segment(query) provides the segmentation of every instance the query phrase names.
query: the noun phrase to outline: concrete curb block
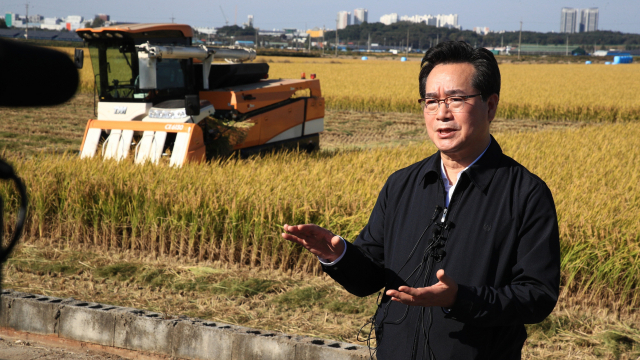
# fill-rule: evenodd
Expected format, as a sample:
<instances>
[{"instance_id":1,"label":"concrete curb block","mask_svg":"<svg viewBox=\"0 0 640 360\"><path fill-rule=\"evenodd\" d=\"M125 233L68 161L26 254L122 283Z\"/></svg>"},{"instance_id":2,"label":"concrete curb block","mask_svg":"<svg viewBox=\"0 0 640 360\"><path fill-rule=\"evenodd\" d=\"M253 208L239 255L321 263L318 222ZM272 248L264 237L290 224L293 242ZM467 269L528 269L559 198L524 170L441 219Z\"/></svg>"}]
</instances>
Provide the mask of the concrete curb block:
<instances>
[{"instance_id":1,"label":"concrete curb block","mask_svg":"<svg viewBox=\"0 0 640 360\"><path fill-rule=\"evenodd\" d=\"M175 319L165 319L162 314L137 309L120 307L96 303L50 297L7 290L2 290L0 301L0 327L31 333L47 335L129 350L150 352L178 358L209 360L214 359L247 360L268 359L318 359L357 360L369 358L369 350L362 346L334 341L300 336L291 336L283 333L259 330L221 323L183 317Z\"/></svg>"}]
</instances>

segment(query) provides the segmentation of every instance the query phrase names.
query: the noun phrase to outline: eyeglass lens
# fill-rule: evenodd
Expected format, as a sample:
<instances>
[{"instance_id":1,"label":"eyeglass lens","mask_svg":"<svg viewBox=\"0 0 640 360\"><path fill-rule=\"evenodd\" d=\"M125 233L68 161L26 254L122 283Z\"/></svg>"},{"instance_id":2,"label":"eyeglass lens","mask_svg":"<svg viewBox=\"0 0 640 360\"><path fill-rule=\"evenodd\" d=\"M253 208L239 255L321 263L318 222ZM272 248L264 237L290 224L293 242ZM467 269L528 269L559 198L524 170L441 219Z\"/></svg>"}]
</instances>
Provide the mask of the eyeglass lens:
<instances>
[{"instance_id":1,"label":"eyeglass lens","mask_svg":"<svg viewBox=\"0 0 640 360\"><path fill-rule=\"evenodd\" d=\"M464 107L464 98L458 97L450 97L443 100L429 99L425 100L423 103L424 108L427 113L434 113L438 111L439 107L442 102L446 103L449 110L455 112L461 111Z\"/></svg>"}]
</instances>

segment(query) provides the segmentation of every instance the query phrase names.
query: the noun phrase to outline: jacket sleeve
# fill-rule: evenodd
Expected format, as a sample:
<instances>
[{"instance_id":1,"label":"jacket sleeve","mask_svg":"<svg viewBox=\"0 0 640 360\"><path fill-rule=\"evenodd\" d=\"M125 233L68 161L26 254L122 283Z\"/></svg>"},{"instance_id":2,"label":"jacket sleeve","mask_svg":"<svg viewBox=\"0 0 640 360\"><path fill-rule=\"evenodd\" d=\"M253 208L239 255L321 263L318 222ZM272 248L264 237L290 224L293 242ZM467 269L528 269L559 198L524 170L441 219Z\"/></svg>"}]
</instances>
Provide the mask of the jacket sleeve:
<instances>
[{"instance_id":1,"label":"jacket sleeve","mask_svg":"<svg viewBox=\"0 0 640 360\"><path fill-rule=\"evenodd\" d=\"M388 182L381 191L368 222L353 244L347 242L347 248L344 256L339 262L331 266L323 265L323 270L349 292L360 297L367 296L378 291L385 286L384 257L384 225L387 206Z\"/></svg>"},{"instance_id":2,"label":"jacket sleeve","mask_svg":"<svg viewBox=\"0 0 640 360\"><path fill-rule=\"evenodd\" d=\"M556 211L551 193L542 181L526 197L517 232L517 258L512 270L512 281L506 286L498 288L486 286L467 286L459 284L456 302L446 317L478 326L504 326L520 323L536 323L545 319L555 307L559 295L560 267L559 235Z\"/></svg>"}]
</instances>

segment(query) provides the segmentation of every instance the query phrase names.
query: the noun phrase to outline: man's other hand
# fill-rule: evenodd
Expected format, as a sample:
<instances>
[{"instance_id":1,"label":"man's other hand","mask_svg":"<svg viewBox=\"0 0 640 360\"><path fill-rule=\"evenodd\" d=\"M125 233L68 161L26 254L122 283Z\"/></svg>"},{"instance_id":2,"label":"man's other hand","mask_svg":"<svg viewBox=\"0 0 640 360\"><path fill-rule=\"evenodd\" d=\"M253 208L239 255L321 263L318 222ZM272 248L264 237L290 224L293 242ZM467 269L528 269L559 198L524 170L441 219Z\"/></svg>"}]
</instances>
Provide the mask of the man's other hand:
<instances>
[{"instance_id":1,"label":"man's other hand","mask_svg":"<svg viewBox=\"0 0 640 360\"><path fill-rule=\"evenodd\" d=\"M396 290L387 290L386 295L391 296L392 300L408 305L429 307L434 306L438 306L446 308L450 308L454 305L456 298L458 289L458 285L453 279L446 275L444 270L440 269L436 274L439 282L431 286L422 288L414 288L406 286L401 286Z\"/></svg>"},{"instance_id":2,"label":"man's other hand","mask_svg":"<svg viewBox=\"0 0 640 360\"><path fill-rule=\"evenodd\" d=\"M330 231L314 224L294 225L293 226L285 224L283 229L287 232L282 234L283 238L292 242L300 244L313 254L329 262L335 261L344 251L344 244L341 238Z\"/></svg>"}]
</instances>

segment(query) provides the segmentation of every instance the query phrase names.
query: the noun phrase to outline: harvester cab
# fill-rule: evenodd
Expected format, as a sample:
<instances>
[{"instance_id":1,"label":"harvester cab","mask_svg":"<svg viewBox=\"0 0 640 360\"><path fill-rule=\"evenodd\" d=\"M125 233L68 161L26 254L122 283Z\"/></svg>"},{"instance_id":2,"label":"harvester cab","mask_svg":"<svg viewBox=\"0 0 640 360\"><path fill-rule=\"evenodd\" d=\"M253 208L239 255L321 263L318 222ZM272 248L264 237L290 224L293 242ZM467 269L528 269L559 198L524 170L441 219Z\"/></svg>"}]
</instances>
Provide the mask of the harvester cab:
<instances>
[{"instance_id":1,"label":"harvester cab","mask_svg":"<svg viewBox=\"0 0 640 360\"><path fill-rule=\"evenodd\" d=\"M227 48L192 45L193 31L189 25L169 24L136 24L76 30L88 45L98 94L97 119L88 120L80 153L83 159L99 155L106 159L122 160L130 157L140 164L147 162L157 163L167 156L171 166L181 166L188 161L201 161L207 158L207 145L224 134L215 125L222 123L236 131L236 135L227 139L234 150L246 155L275 147L300 147L311 151L318 147L319 134L324 129L324 104L318 80L268 80L268 63L243 63L255 59L256 54L253 49L234 47ZM214 63L214 59L226 60L226 64ZM210 123L210 117L218 120Z\"/></svg>"}]
</instances>

